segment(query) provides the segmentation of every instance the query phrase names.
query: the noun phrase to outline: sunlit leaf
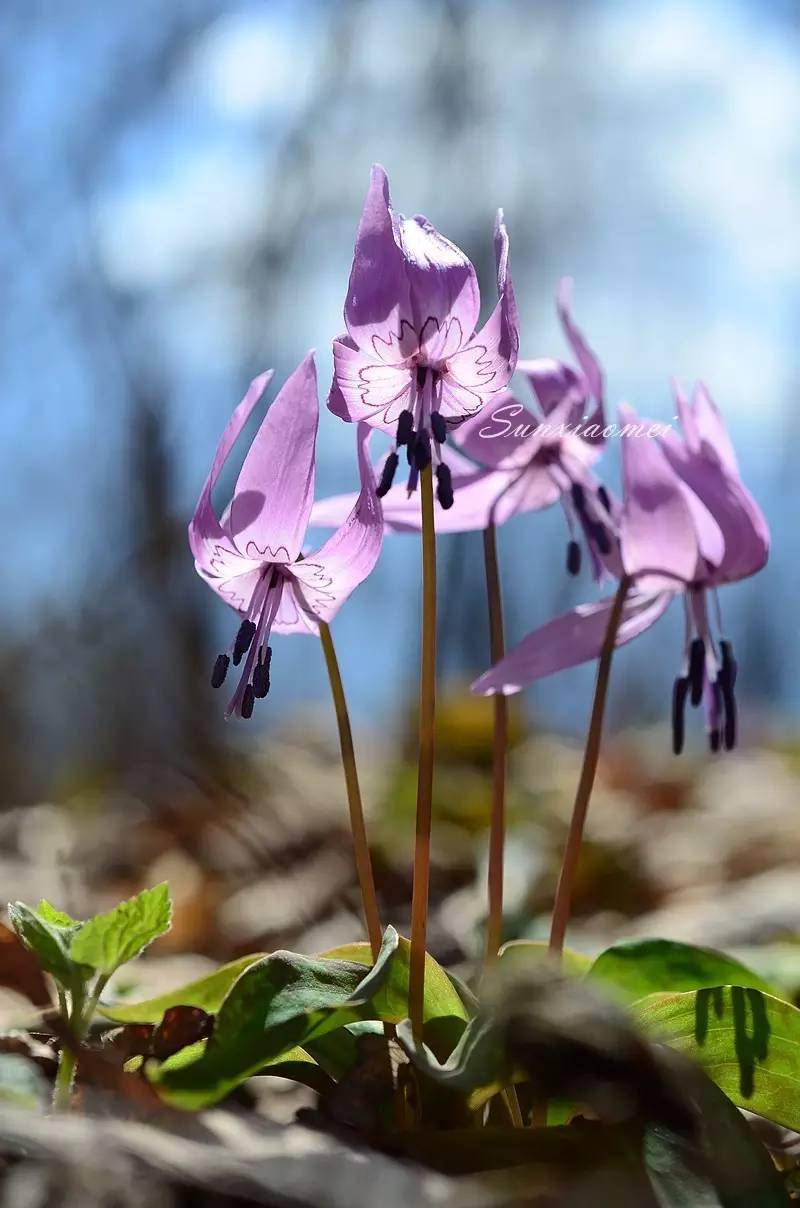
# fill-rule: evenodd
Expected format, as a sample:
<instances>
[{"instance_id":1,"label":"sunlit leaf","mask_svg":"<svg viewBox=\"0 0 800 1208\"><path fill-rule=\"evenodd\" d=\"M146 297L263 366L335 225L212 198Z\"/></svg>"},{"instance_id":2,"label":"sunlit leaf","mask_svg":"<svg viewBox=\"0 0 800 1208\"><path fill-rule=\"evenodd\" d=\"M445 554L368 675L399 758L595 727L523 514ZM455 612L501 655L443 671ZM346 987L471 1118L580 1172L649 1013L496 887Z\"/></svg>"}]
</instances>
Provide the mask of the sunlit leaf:
<instances>
[{"instance_id":1,"label":"sunlit leaf","mask_svg":"<svg viewBox=\"0 0 800 1208\"><path fill-rule=\"evenodd\" d=\"M726 986L679 994L654 994L636 1003L632 1008L635 1018L653 1036L694 1059L735 1104L791 1129L800 1130L800 1010L781 1000L752 988Z\"/></svg>"},{"instance_id":2,"label":"sunlit leaf","mask_svg":"<svg viewBox=\"0 0 800 1208\"><path fill-rule=\"evenodd\" d=\"M602 952L590 966L588 976L613 988L625 1001L633 1002L655 992L680 992L726 985L737 985L774 993L774 988L760 976L735 959L715 950L663 939L638 939L618 943Z\"/></svg>"},{"instance_id":3,"label":"sunlit leaf","mask_svg":"<svg viewBox=\"0 0 800 1208\"><path fill-rule=\"evenodd\" d=\"M553 959L549 950L549 945L544 941L513 940L508 942L500 949L499 958L502 965L506 967L520 966L549 959ZM563 949L560 962L565 973L575 976L582 976L591 966L591 958L570 949Z\"/></svg>"},{"instance_id":4,"label":"sunlit leaf","mask_svg":"<svg viewBox=\"0 0 800 1208\"><path fill-rule=\"evenodd\" d=\"M108 977L119 967L136 957L155 939L166 932L171 924L171 903L167 884L163 883L119 904L107 914L98 915L84 923L72 938L69 953L73 961L89 966Z\"/></svg>"},{"instance_id":5,"label":"sunlit leaf","mask_svg":"<svg viewBox=\"0 0 800 1208\"><path fill-rule=\"evenodd\" d=\"M136 1003L102 1004L98 1011L110 1021L122 1023L160 1023L166 1011L173 1006L191 1006L200 1008L210 1014L216 1014L233 984L254 963L264 959L266 954L259 953L245 956L222 966L206 976L186 984L159 996Z\"/></svg>"},{"instance_id":6,"label":"sunlit leaf","mask_svg":"<svg viewBox=\"0 0 800 1208\"><path fill-rule=\"evenodd\" d=\"M24 944L35 953L43 968L48 972L63 986L69 988L77 981L83 980L91 970L82 969L77 961L71 957L70 950L72 932L58 925L48 921L23 903L17 902L8 906L9 921Z\"/></svg>"}]
</instances>

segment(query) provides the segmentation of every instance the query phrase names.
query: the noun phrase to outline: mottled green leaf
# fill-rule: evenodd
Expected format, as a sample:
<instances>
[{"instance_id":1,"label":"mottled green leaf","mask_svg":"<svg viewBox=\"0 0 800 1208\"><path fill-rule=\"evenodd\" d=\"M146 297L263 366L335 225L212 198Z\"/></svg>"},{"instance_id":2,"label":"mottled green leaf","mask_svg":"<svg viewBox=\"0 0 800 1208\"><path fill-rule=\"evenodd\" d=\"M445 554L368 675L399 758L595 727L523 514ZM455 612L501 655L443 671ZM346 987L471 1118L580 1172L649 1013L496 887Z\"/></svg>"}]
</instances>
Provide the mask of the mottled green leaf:
<instances>
[{"instance_id":1,"label":"mottled green leaf","mask_svg":"<svg viewBox=\"0 0 800 1208\"><path fill-rule=\"evenodd\" d=\"M632 1007L635 1018L651 1035L694 1059L735 1104L791 1129L800 1131L800 1011L788 1003L749 987L725 986L679 994L656 994L648 996Z\"/></svg>"}]
</instances>

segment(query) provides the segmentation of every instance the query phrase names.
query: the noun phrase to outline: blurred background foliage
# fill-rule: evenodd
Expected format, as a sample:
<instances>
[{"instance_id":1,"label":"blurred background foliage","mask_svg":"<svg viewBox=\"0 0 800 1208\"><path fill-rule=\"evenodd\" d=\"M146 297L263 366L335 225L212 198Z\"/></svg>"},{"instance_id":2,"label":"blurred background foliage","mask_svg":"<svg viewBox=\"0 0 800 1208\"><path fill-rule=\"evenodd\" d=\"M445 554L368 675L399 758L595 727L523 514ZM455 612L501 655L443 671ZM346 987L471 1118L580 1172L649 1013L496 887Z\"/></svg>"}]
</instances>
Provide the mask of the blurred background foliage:
<instances>
[{"instance_id":1,"label":"blurred background foliage","mask_svg":"<svg viewBox=\"0 0 800 1208\"><path fill-rule=\"evenodd\" d=\"M491 226L496 205L506 208L525 356L564 354L551 300L560 275L575 276L575 314L606 365L611 406L623 397L662 420L673 414L668 377L705 378L728 417L747 480L769 514L776 546L765 574L723 594L724 622L739 651L746 743L742 753L714 762L701 747L675 762L662 727L682 641L679 611L618 658L607 748L576 908L586 944L640 929L735 945L794 938L800 921L798 824L797 476L798 130L800 22L790 0L602 0L262 0L141 0L136 6L11 0L0 7L0 263L6 299L0 315L0 486L7 579L0 636L0 845L5 895L105 900L166 874L178 899L177 927L165 947L213 956L291 941L319 948L356 930L356 899L321 651L311 638L278 641L271 694L251 724L225 724L207 677L232 619L194 575L184 530L220 431L252 375L270 365L282 376L315 346L325 389L370 162L386 164L399 209L425 212L475 260L488 304L492 291ZM354 715L386 913L403 927L409 892L419 571L414 538L388 539L379 566L333 626ZM466 696L466 684L489 662L479 534L440 541L442 706L436 793L435 947L453 960L476 950L481 919L491 708ZM515 704L509 809L508 934L539 933L551 896L593 676L589 667L546 681ZM500 536L509 640L587 595L592 584L564 575L564 519L558 510L515 520ZM353 428L322 414L317 488L322 495L355 485Z\"/></svg>"}]
</instances>

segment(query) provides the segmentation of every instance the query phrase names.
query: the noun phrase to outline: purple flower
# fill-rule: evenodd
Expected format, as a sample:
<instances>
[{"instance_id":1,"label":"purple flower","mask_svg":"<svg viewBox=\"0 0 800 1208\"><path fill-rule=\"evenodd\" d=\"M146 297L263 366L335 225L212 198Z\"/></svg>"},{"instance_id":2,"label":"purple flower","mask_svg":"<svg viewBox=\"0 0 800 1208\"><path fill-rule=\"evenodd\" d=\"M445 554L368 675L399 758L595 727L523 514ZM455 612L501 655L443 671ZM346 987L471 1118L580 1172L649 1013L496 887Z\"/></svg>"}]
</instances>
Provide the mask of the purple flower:
<instances>
[{"instance_id":1,"label":"purple flower","mask_svg":"<svg viewBox=\"0 0 800 1208\"><path fill-rule=\"evenodd\" d=\"M500 524L521 513L539 510L561 501L569 529L567 564L573 574L579 571L581 551L575 536L582 531L589 551L595 578L601 580L607 571L616 576L621 572L616 534L619 518L619 505L591 471L605 443L602 388L602 369L569 313L569 282L564 280L558 292L558 309L566 333L586 373L552 360L520 362L536 393L539 415L526 408L509 390L498 392L484 410L465 421L455 434L456 442L472 461L453 451L448 454L454 497L452 508L437 515L436 526L439 532L473 531ZM388 531L418 531L421 523L419 506L399 484L386 491L383 500L384 521ZM354 500L352 495L342 495L314 504L311 523L329 527L339 522ZM596 400L588 437L583 432L587 400ZM382 478L386 461L377 470Z\"/></svg>"},{"instance_id":2,"label":"purple flower","mask_svg":"<svg viewBox=\"0 0 800 1208\"><path fill-rule=\"evenodd\" d=\"M639 421L631 409L622 406L624 503L620 526L621 564L632 585L625 601L615 645L623 645L652 626L676 595L683 595L687 625L682 666L673 688L673 745L677 754L683 745L685 703L703 704L711 749L732 748L736 742L735 663L731 643L720 635L719 609L712 624L707 600L717 587L749 577L765 566L769 549L769 532L763 515L741 480L733 450L720 415L704 386L697 386L691 404L675 390L684 437L670 430L656 439L646 436L650 421ZM599 656L613 600L607 599L581 606L534 631L472 685L477 694L513 693L535 680Z\"/></svg>"},{"instance_id":3,"label":"purple flower","mask_svg":"<svg viewBox=\"0 0 800 1208\"><path fill-rule=\"evenodd\" d=\"M518 349L518 320L508 263L508 237L500 210L495 227L498 303L481 331L475 331L481 304L476 273L469 259L422 216L407 218L392 209L385 169L375 164L359 227L344 314L347 333L333 342L334 375L328 402L331 412L346 420L362 421L395 435L395 446L384 467L378 492L387 493L398 465L398 448L405 445L410 468L409 491L414 489L419 471L433 462L437 477L437 496L444 509L452 505L451 475L440 450L449 430L476 413L507 384L514 370Z\"/></svg>"},{"instance_id":4,"label":"purple flower","mask_svg":"<svg viewBox=\"0 0 800 1208\"><path fill-rule=\"evenodd\" d=\"M272 370L254 379L224 431L189 527L189 541L198 573L242 618L228 651L217 657L211 681L214 687L222 686L230 665L244 662L238 683L225 715L251 716L255 698L265 697L270 687L271 633L318 633L318 621L330 621L348 597L373 569L381 548L383 529L381 509L366 452L367 428L359 428L358 452L362 489L346 519L317 552L300 556L313 501L315 474L315 446L319 415L316 369L311 352L281 388L255 436L240 471L231 502L219 519L211 502L211 492L239 434L272 378Z\"/></svg>"}]
</instances>

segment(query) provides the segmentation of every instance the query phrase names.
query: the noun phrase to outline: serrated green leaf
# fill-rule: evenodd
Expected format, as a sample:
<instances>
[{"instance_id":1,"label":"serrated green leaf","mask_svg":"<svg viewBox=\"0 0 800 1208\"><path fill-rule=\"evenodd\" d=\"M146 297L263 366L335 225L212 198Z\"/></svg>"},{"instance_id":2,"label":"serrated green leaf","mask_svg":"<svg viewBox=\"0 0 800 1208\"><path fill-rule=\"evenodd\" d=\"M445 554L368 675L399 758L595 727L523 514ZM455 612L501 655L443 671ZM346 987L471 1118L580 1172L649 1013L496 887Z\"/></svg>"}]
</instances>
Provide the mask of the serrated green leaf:
<instances>
[{"instance_id":1,"label":"serrated green leaf","mask_svg":"<svg viewBox=\"0 0 800 1208\"><path fill-rule=\"evenodd\" d=\"M386 931L377 964L366 973L361 963L331 959L314 959L287 952L278 952L250 966L234 984L217 1015L214 1030L200 1058L179 1070L167 1063L149 1072L163 1098L172 1105L192 1111L216 1103L248 1078L309 1041L374 1013L372 999L377 999L388 978L398 946L398 935L392 927Z\"/></svg>"},{"instance_id":2,"label":"serrated green leaf","mask_svg":"<svg viewBox=\"0 0 800 1208\"><path fill-rule=\"evenodd\" d=\"M259 953L245 956L222 966L206 976L177 988L157 997L134 1003L104 1004L99 1007L99 1013L113 1022L126 1023L159 1024L168 1008L181 1005L198 1007L210 1014L216 1014L235 981L254 963L264 959L267 954Z\"/></svg>"},{"instance_id":3,"label":"serrated green leaf","mask_svg":"<svg viewBox=\"0 0 800 1208\"><path fill-rule=\"evenodd\" d=\"M49 921L23 903L17 902L8 905L8 914L12 926L24 944L37 955L43 969L49 973L64 987L72 988L76 981L84 981L91 971L81 967L70 955L71 931Z\"/></svg>"},{"instance_id":4,"label":"serrated green leaf","mask_svg":"<svg viewBox=\"0 0 800 1208\"><path fill-rule=\"evenodd\" d=\"M660 992L683 992L725 985L748 987L775 994L774 988L760 976L735 959L713 949L662 939L637 939L616 944L602 952L590 966L587 976L592 980L601 982L611 987L627 1002L634 1002L650 994Z\"/></svg>"},{"instance_id":5,"label":"serrated green leaf","mask_svg":"<svg viewBox=\"0 0 800 1208\"><path fill-rule=\"evenodd\" d=\"M0 1053L0 1104L31 1109L43 1106L48 1099L48 1083L37 1065L22 1055L14 1054Z\"/></svg>"},{"instance_id":6,"label":"serrated green leaf","mask_svg":"<svg viewBox=\"0 0 800 1208\"><path fill-rule=\"evenodd\" d=\"M653 1036L696 1061L735 1104L793 1130L800 1131L800 1010L781 1000L752 988L725 986L678 994L655 994L643 999L631 1008L638 1023Z\"/></svg>"},{"instance_id":7,"label":"serrated green leaf","mask_svg":"<svg viewBox=\"0 0 800 1208\"><path fill-rule=\"evenodd\" d=\"M168 887L165 882L122 903L106 914L98 915L84 923L73 937L69 948L72 960L91 967L105 976L109 976L121 966L136 957L155 939L169 929L171 922L171 904Z\"/></svg>"}]
</instances>

